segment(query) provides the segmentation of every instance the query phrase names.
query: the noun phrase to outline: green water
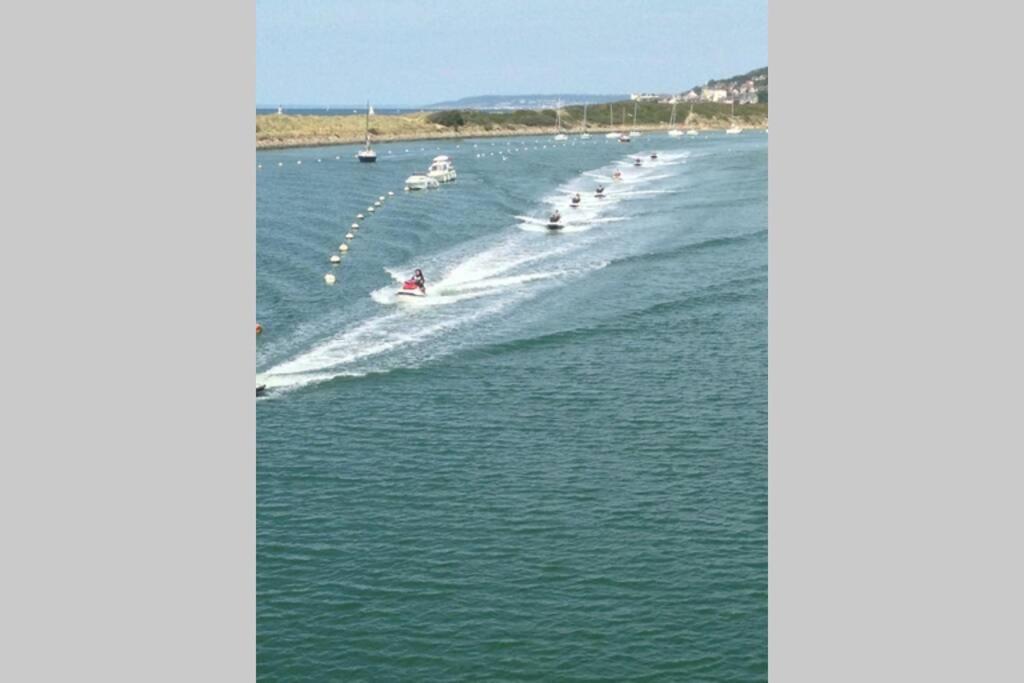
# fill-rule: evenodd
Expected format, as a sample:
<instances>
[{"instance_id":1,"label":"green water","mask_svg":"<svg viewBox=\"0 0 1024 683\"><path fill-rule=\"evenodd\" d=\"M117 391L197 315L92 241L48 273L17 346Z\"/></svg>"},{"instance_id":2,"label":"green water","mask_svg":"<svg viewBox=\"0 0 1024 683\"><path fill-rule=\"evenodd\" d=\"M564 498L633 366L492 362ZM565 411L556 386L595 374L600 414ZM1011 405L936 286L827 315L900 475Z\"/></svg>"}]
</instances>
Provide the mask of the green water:
<instances>
[{"instance_id":1,"label":"green water","mask_svg":"<svg viewBox=\"0 0 1024 683\"><path fill-rule=\"evenodd\" d=\"M677 139L651 132L626 145L598 137L555 144L549 137L379 145L377 165L357 164L352 147L260 152L257 176L257 312L265 331L258 340L257 372L270 391L257 401L257 665L260 680L415 681L465 680L670 681L765 680L767 670L767 134L751 132ZM433 192L403 193L403 180L442 153L453 155L460 179ZM340 267L328 264L356 215L390 190L396 194L362 224ZM414 304L397 304L393 293L416 266L425 270L430 297ZM563 232L550 234L543 220L556 205L569 222ZM569 191L584 195L581 209L568 208ZM592 189L603 181L608 197L598 201ZM337 285L324 285L326 272L337 274Z\"/></svg>"}]
</instances>

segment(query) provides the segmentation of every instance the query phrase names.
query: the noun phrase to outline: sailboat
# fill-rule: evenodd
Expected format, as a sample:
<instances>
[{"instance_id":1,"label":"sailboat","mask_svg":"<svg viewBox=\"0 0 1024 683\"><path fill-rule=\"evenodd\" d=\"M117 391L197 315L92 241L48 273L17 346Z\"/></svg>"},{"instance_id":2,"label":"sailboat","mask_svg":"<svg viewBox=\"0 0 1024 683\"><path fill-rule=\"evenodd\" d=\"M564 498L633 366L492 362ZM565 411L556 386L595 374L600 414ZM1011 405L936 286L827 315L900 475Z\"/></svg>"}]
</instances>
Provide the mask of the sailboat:
<instances>
[{"instance_id":1,"label":"sailboat","mask_svg":"<svg viewBox=\"0 0 1024 683\"><path fill-rule=\"evenodd\" d=\"M630 131L629 136L639 136L642 134L635 130L636 124L638 105L638 101L635 101L634 106L633 120L634 126L634 130Z\"/></svg>"},{"instance_id":2,"label":"sailboat","mask_svg":"<svg viewBox=\"0 0 1024 683\"><path fill-rule=\"evenodd\" d=\"M568 136L563 133L562 130L560 114L561 103L560 100L557 102L556 115L556 120L557 132L553 139L556 141L563 141L568 139Z\"/></svg>"},{"instance_id":3,"label":"sailboat","mask_svg":"<svg viewBox=\"0 0 1024 683\"><path fill-rule=\"evenodd\" d=\"M632 140L629 133L623 133L617 137L620 143L628 143ZM623 116L622 125L625 130L625 123L626 113L624 105L623 107Z\"/></svg>"},{"instance_id":4,"label":"sailboat","mask_svg":"<svg viewBox=\"0 0 1024 683\"><path fill-rule=\"evenodd\" d=\"M365 144L364 149L360 150L356 156L360 162L375 162L377 158L376 152L371 147L370 143L369 122L369 118L372 112L372 108L368 102L367 106L366 123Z\"/></svg>"},{"instance_id":5,"label":"sailboat","mask_svg":"<svg viewBox=\"0 0 1024 683\"><path fill-rule=\"evenodd\" d=\"M689 136L698 136L699 134L697 130L691 127L685 132ZM686 120L688 120L692 117L693 113L693 104L691 101L689 113Z\"/></svg>"},{"instance_id":6,"label":"sailboat","mask_svg":"<svg viewBox=\"0 0 1024 683\"><path fill-rule=\"evenodd\" d=\"M669 125L668 136L677 137L684 135L684 132L676 127L677 123L677 102L675 98L672 98L672 107Z\"/></svg>"},{"instance_id":7,"label":"sailboat","mask_svg":"<svg viewBox=\"0 0 1024 683\"><path fill-rule=\"evenodd\" d=\"M582 139L588 139L591 137L589 133L587 133L587 103L584 103L583 116L583 122L582 127L583 131L579 137Z\"/></svg>"},{"instance_id":8,"label":"sailboat","mask_svg":"<svg viewBox=\"0 0 1024 683\"><path fill-rule=\"evenodd\" d=\"M738 134L742 132L742 129L735 124L735 98L731 102L731 118L733 122L732 126L726 130L726 134Z\"/></svg>"},{"instance_id":9,"label":"sailboat","mask_svg":"<svg viewBox=\"0 0 1024 683\"><path fill-rule=\"evenodd\" d=\"M613 111L613 105L609 102L609 119L610 127L614 130ZM606 134L606 138L611 139L615 139L619 137L619 133L613 130L613 131Z\"/></svg>"}]
</instances>

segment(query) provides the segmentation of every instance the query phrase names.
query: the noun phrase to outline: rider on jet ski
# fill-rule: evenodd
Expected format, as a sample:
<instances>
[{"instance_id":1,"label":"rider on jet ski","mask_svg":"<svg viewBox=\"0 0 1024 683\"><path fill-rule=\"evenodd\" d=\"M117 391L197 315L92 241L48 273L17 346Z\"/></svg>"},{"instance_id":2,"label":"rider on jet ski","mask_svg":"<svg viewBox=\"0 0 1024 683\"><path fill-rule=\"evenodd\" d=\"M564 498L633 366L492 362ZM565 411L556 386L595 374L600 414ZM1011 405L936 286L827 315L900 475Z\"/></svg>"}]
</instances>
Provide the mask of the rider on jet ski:
<instances>
[{"instance_id":1,"label":"rider on jet ski","mask_svg":"<svg viewBox=\"0 0 1024 683\"><path fill-rule=\"evenodd\" d=\"M411 279L420 289L424 294L426 293L425 288L425 279L420 269L416 269L412 278Z\"/></svg>"}]
</instances>

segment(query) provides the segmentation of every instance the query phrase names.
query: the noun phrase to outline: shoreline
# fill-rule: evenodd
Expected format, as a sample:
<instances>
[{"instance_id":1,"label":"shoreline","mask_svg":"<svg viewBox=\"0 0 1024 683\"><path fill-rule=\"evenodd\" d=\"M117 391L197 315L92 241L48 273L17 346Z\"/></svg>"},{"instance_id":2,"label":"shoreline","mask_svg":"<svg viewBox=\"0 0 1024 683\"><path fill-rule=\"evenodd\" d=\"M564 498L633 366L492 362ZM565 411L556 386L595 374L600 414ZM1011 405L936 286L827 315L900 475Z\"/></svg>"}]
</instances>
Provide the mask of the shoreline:
<instances>
[{"instance_id":1,"label":"shoreline","mask_svg":"<svg viewBox=\"0 0 1024 683\"><path fill-rule=\"evenodd\" d=\"M520 137L554 135L558 132L556 127L525 127L514 129L486 130L482 128L464 128L459 131L439 131L405 134L385 134L374 136L373 142L379 144L384 143L409 141L504 137ZM313 136L284 140L256 140L256 151L264 150L335 146L363 143L363 135L351 135L349 136ZM694 129L702 132L719 131L724 132L731 124L727 122L721 125L711 125L713 122L706 121L689 125L678 125L682 129ZM645 124L630 127L630 130L642 132L667 132L667 125L656 125ZM610 132L621 132L619 128L588 126L587 132L593 135L605 135ZM755 125L741 126L745 130L767 130L767 121ZM580 131L563 131L571 139L579 136Z\"/></svg>"}]
</instances>

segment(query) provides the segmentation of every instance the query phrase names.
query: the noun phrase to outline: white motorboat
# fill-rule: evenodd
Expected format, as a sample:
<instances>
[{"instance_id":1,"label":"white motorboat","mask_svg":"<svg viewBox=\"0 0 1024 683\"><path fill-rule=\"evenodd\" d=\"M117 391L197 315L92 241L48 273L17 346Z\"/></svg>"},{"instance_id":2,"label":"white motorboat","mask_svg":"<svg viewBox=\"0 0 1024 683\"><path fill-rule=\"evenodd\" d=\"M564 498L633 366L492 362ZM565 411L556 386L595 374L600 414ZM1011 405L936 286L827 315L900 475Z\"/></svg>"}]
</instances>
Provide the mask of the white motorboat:
<instances>
[{"instance_id":1,"label":"white motorboat","mask_svg":"<svg viewBox=\"0 0 1024 683\"><path fill-rule=\"evenodd\" d=\"M376 152L372 149L370 143L369 122L369 118L372 108L368 103L367 108L366 123L365 144L364 149L361 150L355 155L360 162L369 163L375 162L377 158Z\"/></svg>"},{"instance_id":2,"label":"white motorboat","mask_svg":"<svg viewBox=\"0 0 1024 683\"><path fill-rule=\"evenodd\" d=\"M421 174L416 174L407 178L405 182L405 189L408 191L434 189L439 187L439 181L427 175Z\"/></svg>"},{"instance_id":3,"label":"white motorboat","mask_svg":"<svg viewBox=\"0 0 1024 683\"><path fill-rule=\"evenodd\" d=\"M618 136L618 141L621 143L629 143L631 140L630 135L624 133Z\"/></svg>"},{"instance_id":4,"label":"white motorboat","mask_svg":"<svg viewBox=\"0 0 1024 683\"><path fill-rule=\"evenodd\" d=\"M689 129L686 131L686 135L691 136L698 136L699 134L698 130L693 129Z\"/></svg>"},{"instance_id":5,"label":"white motorboat","mask_svg":"<svg viewBox=\"0 0 1024 683\"><path fill-rule=\"evenodd\" d=\"M452 161L449 156L443 155L435 156L426 175L441 183L453 182L457 177Z\"/></svg>"}]
</instances>

